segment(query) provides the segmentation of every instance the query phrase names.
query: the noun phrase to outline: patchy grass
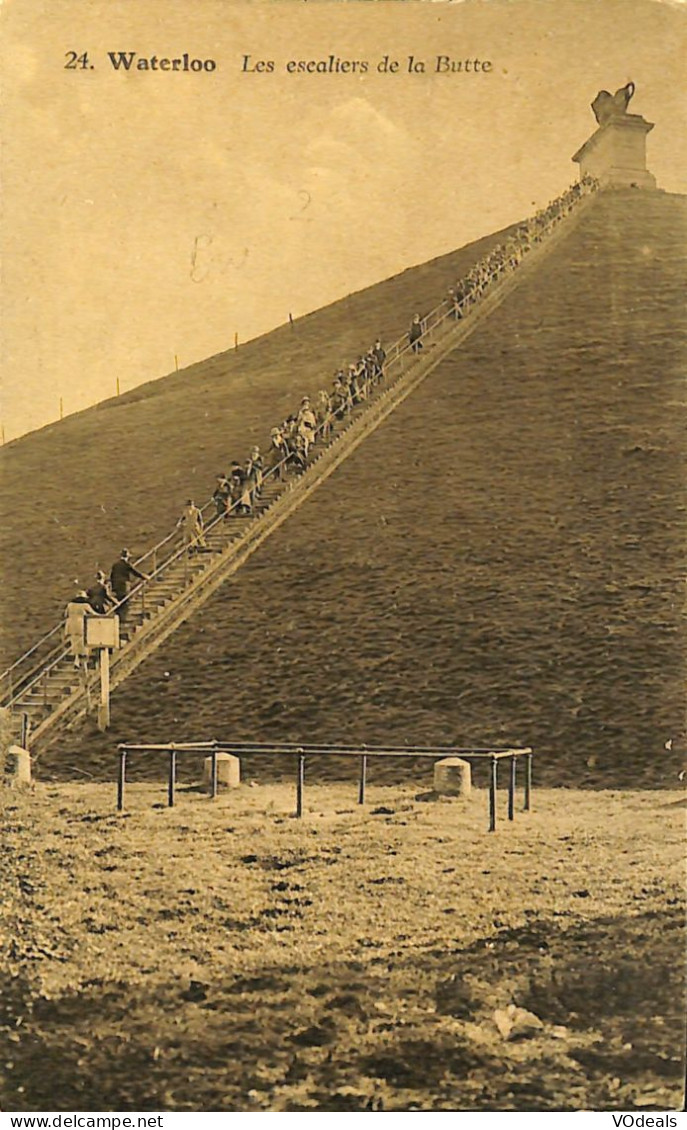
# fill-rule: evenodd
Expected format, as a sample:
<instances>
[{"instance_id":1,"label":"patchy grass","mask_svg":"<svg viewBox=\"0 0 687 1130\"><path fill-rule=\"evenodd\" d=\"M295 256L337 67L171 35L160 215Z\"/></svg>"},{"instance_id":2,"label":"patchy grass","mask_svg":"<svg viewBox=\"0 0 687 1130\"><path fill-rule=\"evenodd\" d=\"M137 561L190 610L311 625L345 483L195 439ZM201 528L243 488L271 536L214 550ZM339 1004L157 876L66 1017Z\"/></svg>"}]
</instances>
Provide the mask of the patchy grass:
<instances>
[{"instance_id":1,"label":"patchy grass","mask_svg":"<svg viewBox=\"0 0 687 1130\"><path fill-rule=\"evenodd\" d=\"M684 1010L683 803L677 793L536 791L534 812L486 834L486 795L477 789L469 801L424 801L430 777L427 769L414 785L373 784L366 807L356 806L354 782L309 786L305 819L293 820L293 784L246 785L211 802L192 785L182 788L175 809L166 809L163 787L134 783L123 815L115 813L112 785L39 786L32 795L5 794L1 859L7 903L1 1036L4 1046L3 1110L491 1110L676 1109L682 1103ZM536 1013L543 1025L530 1038L503 1040L492 1015L511 1003Z\"/></svg>"}]
</instances>

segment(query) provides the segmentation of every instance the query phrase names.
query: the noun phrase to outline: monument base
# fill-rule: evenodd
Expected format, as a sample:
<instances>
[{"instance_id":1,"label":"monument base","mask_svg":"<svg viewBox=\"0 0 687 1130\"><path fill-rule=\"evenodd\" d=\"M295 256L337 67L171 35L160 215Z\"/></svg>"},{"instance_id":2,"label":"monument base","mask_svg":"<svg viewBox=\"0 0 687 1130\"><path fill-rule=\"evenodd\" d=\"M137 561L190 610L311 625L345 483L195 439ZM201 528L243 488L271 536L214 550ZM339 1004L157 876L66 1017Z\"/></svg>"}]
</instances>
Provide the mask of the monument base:
<instances>
[{"instance_id":1,"label":"monument base","mask_svg":"<svg viewBox=\"0 0 687 1130\"><path fill-rule=\"evenodd\" d=\"M639 115L624 114L605 121L571 159L580 166L580 180L589 175L597 180L605 187L630 187L656 189L656 179L646 168L646 137L654 125Z\"/></svg>"},{"instance_id":2,"label":"monument base","mask_svg":"<svg viewBox=\"0 0 687 1130\"><path fill-rule=\"evenodd\" d=\"M607 187L653 189L657 188L656 178L646 170L626 169L619 166L611 166L599 179L602 186Z\"/></svg>"}]
</instances>

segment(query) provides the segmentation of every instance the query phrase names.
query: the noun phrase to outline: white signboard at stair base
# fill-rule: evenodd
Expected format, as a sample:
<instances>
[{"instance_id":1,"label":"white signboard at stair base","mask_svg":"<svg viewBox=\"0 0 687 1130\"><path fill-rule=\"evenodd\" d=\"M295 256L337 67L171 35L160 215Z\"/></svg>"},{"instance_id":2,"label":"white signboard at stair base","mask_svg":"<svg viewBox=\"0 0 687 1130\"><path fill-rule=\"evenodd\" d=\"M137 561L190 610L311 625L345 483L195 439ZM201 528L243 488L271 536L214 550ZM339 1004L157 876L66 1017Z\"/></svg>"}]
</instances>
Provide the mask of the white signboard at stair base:
<instances>
[{"instance_id":1,"label":"white signboard at stair base","mask_svg":"<svg viewBox=\"0 0 687 1130\"><path fill-rule=\"evenodd\" d=\"M103 617L85 616L85 642L87 646L95 648L105 648L118 649L120 645L119 632L119 620L117 616Z\"/></svg>"}]
</instances>

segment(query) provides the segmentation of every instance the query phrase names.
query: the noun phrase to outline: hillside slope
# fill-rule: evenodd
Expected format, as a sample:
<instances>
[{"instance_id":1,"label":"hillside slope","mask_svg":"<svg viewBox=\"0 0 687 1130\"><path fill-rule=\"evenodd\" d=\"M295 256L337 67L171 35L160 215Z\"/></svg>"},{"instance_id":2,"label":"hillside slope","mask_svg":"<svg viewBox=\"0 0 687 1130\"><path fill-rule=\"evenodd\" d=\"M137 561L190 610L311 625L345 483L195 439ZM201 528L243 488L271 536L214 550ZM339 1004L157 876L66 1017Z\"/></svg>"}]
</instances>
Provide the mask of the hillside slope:
<instances>
[{"instance_id":1,"label":"hillside slope","mask_svg":"<svg viewBox=\"0 0 687 1130\"><path fill-rule=\"evenodd\" d=\"M5 562L0 639L0 664L3 668L60 619L77 579L89 582L98 567L108 569L124 544L138 555L169 532L190 493L199 502L210 497L217 473L228 471L233 457L243 461L254 442L267 446L270 428L298 406L301 396L331 385L334 371L368 349L378 335L388 344L405 333L415 312L426 313L443 298L448 287L505 234L497 233L359 292L251 342L125 394L8 444L0 453L2 484L0 551Z\"/></svg>"},{"instance_id":2,"label":"hillside slope","mask_svg":"<svg viewBox=\"0 0 687 1130\"><path fill-rule=\"evenodd\" d=\"M128 681L113 699L114 728L106 738L87 732L44 760L44 769L111 770L114 741L202 737L484 743L525 742L536 747L539 778L551 783L673 784L684 720L685 635L681 618L685 485L680 419L687 324L683 314L686 200L654 192L603 194L568 241L402 406L208 605Z\"/></svg>"}]
</instances>

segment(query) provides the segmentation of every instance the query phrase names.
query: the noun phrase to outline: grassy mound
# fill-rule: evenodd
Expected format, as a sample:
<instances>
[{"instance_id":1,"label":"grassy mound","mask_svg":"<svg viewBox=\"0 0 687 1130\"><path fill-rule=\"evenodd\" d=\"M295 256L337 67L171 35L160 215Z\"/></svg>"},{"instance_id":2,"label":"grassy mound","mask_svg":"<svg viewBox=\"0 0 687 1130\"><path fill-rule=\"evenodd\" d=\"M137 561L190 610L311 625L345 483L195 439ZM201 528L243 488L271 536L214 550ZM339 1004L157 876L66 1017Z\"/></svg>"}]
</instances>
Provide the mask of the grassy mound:
<instances>
[{"instance_id":1,"label":"grassy mound","mask_svg":"<svg viewBox=\"0 0 687 1130\"><path fill-rule=\"evenodd\" d=\"M439 303L452 283L505 234L500 232L357 293L242 346L100 404L7 445L0 453L3 482L0 528L0 550L10 566L5 570L0 642L3 668L60 619L76 578L90 582L97 567L108 569L124 545L139 554L169 533L189 495L204 501L212 494L217 473L228 471L233 458L244 460L254 442L266 447L270 428L299 406L301 396L331 385L335 369L357 358L380 335L386 344L405 334L416 310L425 313Z\"/></svg>"},{"instance_id":2,"label":"grassy mound","mask_svg":"<svg viewBox=\"0 0 687 1130\"><path fill-rule=\"evenodd\" d=\"M569 239L322 487L242 570L113 696L113 730L105 738L88 729L44 757L46 771L111 772L114 741L217 738L534 745L539 778L550 783L660 785L675 781L684 729L683 692L687 648L681 619L685 478L678 407L684 400L685 331L675 320L683 298L685 201L665 194L625 192L603 194Z\"/></svg>"}]
</instances>

